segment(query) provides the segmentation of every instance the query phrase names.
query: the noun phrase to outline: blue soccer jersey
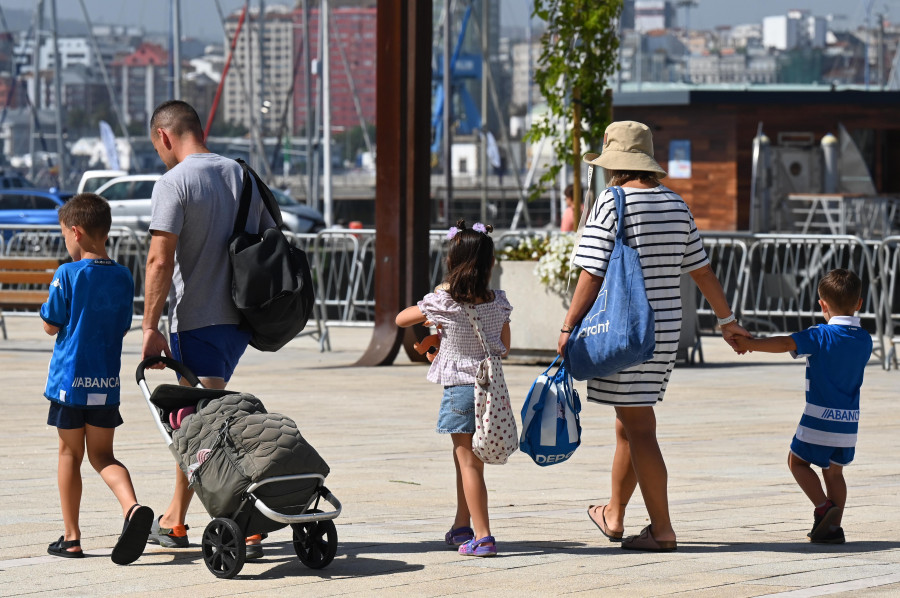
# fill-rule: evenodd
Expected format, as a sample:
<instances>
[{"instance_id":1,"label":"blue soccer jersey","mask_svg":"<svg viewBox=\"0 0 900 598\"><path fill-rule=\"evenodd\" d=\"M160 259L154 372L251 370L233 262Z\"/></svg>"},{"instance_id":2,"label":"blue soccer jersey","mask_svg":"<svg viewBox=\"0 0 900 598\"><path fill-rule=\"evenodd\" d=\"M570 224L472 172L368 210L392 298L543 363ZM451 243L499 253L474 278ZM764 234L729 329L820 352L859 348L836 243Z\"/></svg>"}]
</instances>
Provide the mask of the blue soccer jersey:
<instances>
[{"instance_id":1,"label":"blue soccer jersey","mask_svg":"<svg viewBox=\"0 0 900 598\"><path fill-rule=\"evenodd\" d=\"M864 369L871 355L873 344L870 334L859 327L859 318L850 316L836 316L831 318L828 324L818 325L791 335L797 346L796 355L807 357L806 380L806 406L796 433L796 438L806 443L839 448L845 447L850 448L855 447L858 429L860 389L863 381Z\"/></svg>"},{"instance_id":2,"label":"blue soccer jersey","mask_svg":"<svg viewBox=\"0 0 900 598\"><path fill-rule=\"evenodd\" d=\"M59 329L50 363L45 394L46 398L64 405L85 408L100 408L118 405L120 393L120 372L123 336L130 327L133 313L134 284L129 270L113 261L106 259L83 259L76 262L64 264L58 269L50 286L48 301L41 307L40 315L45 322Z\"/></svg>"}]
</instances>

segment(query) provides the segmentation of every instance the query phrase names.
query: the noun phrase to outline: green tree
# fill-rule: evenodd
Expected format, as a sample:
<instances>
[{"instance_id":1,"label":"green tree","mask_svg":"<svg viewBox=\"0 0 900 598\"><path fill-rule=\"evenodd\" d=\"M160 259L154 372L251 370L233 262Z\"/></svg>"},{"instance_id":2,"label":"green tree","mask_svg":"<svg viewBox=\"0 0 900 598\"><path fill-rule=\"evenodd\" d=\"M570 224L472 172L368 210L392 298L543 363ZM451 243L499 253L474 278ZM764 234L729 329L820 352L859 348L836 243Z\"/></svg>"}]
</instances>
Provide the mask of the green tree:
<instances>
[{"instance_id":1,"label":"green tree","mask_svg":"<svg viewBox=\"0 0 900 598\"><path fill-rule=\"evenodd\" d=\"M534 16L546 21L547 27L541 41L541 50L535 75L535 80L548 105L547 118L534 120L526 139L533 143L546 136L551 141L557 161L539 180L534 195L540 194L555 181L563 164L573 164L577 174L580 170L582 147L599 151L605 129L611 119L611 96L608 83L617 66L618 37L617 32L617 21L624 0L534 0ZM580 217L581 177L574 176L575 219ZM559 131L567 131L571 124L571 136L562 135Z\"/></svg>"}]
</instances>

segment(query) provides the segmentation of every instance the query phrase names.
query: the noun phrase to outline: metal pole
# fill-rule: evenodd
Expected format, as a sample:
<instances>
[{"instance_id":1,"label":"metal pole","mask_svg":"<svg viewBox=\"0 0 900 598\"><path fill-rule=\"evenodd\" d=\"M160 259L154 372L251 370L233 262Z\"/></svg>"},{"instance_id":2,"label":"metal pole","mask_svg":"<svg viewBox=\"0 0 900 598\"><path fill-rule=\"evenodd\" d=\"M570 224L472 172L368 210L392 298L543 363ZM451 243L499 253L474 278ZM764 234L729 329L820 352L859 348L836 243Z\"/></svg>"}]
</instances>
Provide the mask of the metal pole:
<instances>
[{"instance_id":1,"label":"metal pole","mask_svg":"<svg viewBox=\"0 0 900 598\"><path fill-rule=\"evenodd\" d=\"M488 159L487 154L488 110L487 74L490 68L488 52L482 51L481 105L481 162L482 180L480 213L481 221L484 222L487 218ZM488 48L488 17L490 0L482 0L481 5L482 14L481 43L482 48Z\"/></svg>"},{"instance_id":2,"label":"metal pole","mask_svg":"<svg viewBox=\"0 0 900 598\"><path fill-rule=\"evenodd\" d=\"M32 105L35 112L34 116L31 121L30 134L29 150L31 158L31 163L29 171L29 178L34 180L36 163L35 154L35 137L37 126L37 120L41 104L40 99L40 66L39 61L41 37L43 26L44 5L43 0L38 0L36 7L35 26L34 30L33 65L32 73L33 75L33 92Z\"/></svg>"},{"instance_id":3,"label":"metal pole","mask_svg":"<svg viewBox=\"0 0 900 598\"><path fill-rule=\"evenodd\" d=\"M253 61L253 37L252 12L251 12L248 30L250 34L246 40L247 62L248 100L248 105L251 145L249 149L249 162L252 168L258 170L258 162L256 154L253 150L258 147L260 142L256 116L258 107L255 92L255 87Z\"/></svg>"},{"instance_id":4,"label":"metal pole","mask_svg":"<svg viewBox=\"0 0 900 598\"><path fill-rule=\"evenodd\" d=\"M303 28L303 52L305 87L305 132L306 136L305 157L306 191L306 200L314 206L313 191L313 177L311 171L312 162L310 153L313 145L312 112L312 97L311 74L310 33L309 21L310 19L309 0L302 0Z\"/></svg>"},{"instance_id":5,"label":"metal pole","mask_svg":"<svg viewBox=\"0 0 900 598\"><path fill-rule=\"evenodd\" d=\"M83 0L79 0L96 60L104 80L105 85L110 98L110 102L120 128L129 148L130 156L129 171L134 163L135 154L130 135L123 119L121 107L117 100L116 94L111 82L104 62L101 55L100 50L93 32L93 27L90 17Z\"/></svg>"},{"instance_id":6,"label":"metal pole","mask_svg":"<svg viewBox=\"0 0 900 598\"><path fill-rule=\"evenodd\" d=\"M320 13L323 35L323 52L322 71L323 93L323 199L324 206L323 216L327 226L332 226L334 222L332 199L331 119L331 79L330 56L329 13L329 0L322 0Z\"/></svg>"},{"instance_id":7,"label":"metal pole","mask_svg":"<svg viewBox=\"0 0 900 598\"><path fill-rule=\"evenodd\" d=\"M258 93L258 104L261 110L259 120L261 141L265 137L267 129L267 122L270 110L266 107L265 86L265 56L264 52L265 46L265 29L266 23L265 4L264 0L259 0L258 41L259 64ZM267 109L262 111L265 106Z\"/></svg>"},{"instance_id":8,"label":"metal pole","mask_svg":"<svg viewBox=\"0 0 900 598\"><path fill-rule=\"evenodd\" d=\"M444 41L443 58L443 112L442 116L443 126L443 154L445 193L444 220L449 227L450 213L450 204L452 200L452 136L451 131L453 94L451 85L451 28L452 0L445 0L445 14L443 30Z\"/></svg>"},{"instance_id":9,"label":"metal pole","mask_svg":"<svg viewBox=\"0 0 900 598\"><path fill-rule=\"evenodd\" d=\"M181 33L180 10L180 0L173 0L172 7L172 62L173 68L172 72L173 82L173 99L182 99L181 86L181 64L180 60L181 56L180 43Z\"/></svg>"},{"instance_id":10,"label":"metal pole","mask_svg":"<svg viewBox=\"0 0 900 598\"><path fill-rule=\"evenodd\" d=\"M62 189L66 184L66 150L63 138L63 111L65 104L61 94L61 70L62 66L60 60L57 27L57 4L56 0L52 0L51 5L52 32L53 38L54 64L54 92L56 99L56 126L58 163L58 186Z\"/></svg>"}]
</instances>

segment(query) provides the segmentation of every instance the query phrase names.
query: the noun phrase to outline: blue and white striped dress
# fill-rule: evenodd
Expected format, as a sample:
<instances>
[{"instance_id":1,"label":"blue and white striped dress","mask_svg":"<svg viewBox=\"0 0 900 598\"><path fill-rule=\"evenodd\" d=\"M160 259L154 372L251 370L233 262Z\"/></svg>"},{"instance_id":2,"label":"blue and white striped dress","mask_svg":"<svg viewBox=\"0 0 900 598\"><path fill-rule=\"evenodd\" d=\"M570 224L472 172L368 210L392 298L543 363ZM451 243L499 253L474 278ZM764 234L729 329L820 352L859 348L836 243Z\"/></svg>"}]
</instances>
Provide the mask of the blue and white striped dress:
<instances>
[{"instance_id":1,"label":"blue and white striped dress","mask_svg":"<svg viewBox=\"0 0 900 598\"><path fill-rule=\"evenodd\" d=\"M621 406L651 406L662 400L675 360L679 340L682 316L680 289L680 275L702 267L709 262L689 208L677 194L661 185L651 189L623 187L626 196L625 221L627 244L638 251L648 296L655 313L656 348L652 360L607 377L588 380L588 401ZM615 212L615 202L611 191L607 188L598 197L587 220L582 238L577 248L575 263L593 275L604 277L614 244L618 218Z\"/></svg>"}]
</instances>

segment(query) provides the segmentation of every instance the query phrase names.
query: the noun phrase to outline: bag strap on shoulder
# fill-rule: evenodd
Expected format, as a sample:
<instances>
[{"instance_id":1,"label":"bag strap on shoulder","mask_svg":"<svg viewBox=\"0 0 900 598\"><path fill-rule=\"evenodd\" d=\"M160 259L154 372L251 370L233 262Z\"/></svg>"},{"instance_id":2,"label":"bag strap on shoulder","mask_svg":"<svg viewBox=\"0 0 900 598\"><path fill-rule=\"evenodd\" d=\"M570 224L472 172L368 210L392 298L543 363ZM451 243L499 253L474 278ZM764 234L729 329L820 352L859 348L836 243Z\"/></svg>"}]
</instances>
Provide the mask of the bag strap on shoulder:
<instances>
[{"instance_id":1,"label":"bag strap on shoulder","mask_svg":"<svg viewBox=\"0 0 900 598\"><path fill-rule=\"evenodd\" d=\"M490 358L491 354L487 340L482 329L474 306L467 304L462 304L467 315L484 349L486 358Z\"/></svg>"},{"instance_id":2,"label":"bag strap on shoulder","mask_svg":"<svg viewBox=\"0 0 900 598\"><path fill-rule=\"evenodd\" d=\"M616 241L623 243L625 242L625 228L624 224L625 214L625 191L619 186L613 186L608 188L612 191L614 197L617 223Z\"/></svg>"},{"instance_id":3,"label":"bag strap on shoulder","mask_svg":"<svg viewBox=\"0 0 900 598\"><path fill-rule=\"evenodd\" d=\"M242 189L239 207L233 231L233 236L245 231L251 203L253 186L251 182L252 177L260 194L262 201L278 228L283 225L281 212L271 191L254 170L241 159L235 161L241 165L243 173Z\"/></svg>"}]
</instances>

